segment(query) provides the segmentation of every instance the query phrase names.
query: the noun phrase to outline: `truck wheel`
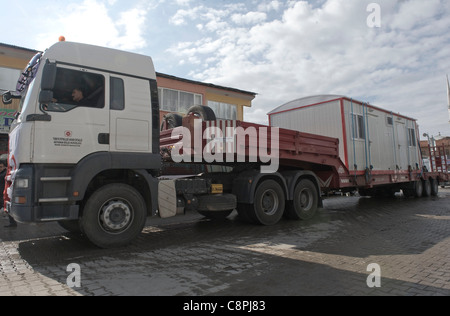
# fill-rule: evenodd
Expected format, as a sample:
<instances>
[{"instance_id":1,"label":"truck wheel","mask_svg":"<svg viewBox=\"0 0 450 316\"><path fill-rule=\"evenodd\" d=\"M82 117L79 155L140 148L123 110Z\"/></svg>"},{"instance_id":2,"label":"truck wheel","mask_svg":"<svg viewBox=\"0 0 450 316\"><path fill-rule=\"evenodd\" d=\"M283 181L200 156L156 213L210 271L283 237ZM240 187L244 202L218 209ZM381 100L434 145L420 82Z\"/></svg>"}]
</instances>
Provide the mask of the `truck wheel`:
<instances>
[{"instance_id":1,"label":"truck wheel","mask_svg":"<svg viewBox=\"0 0 450 316\"><path fill-rule=\"evenodd\" d=\"M205 121L211 121L216 120L216 116L214 112L210 107L206 106L197 105L192 107L188 109L187 115L193 115L200 118Z\"/></svg>"},{"instance_id":2,"label":"truck wheel","mask_svg":"<svg viewBox=\"0 0 450 316\"><path fill-rule=\"evenodd\" d=\"M146 205L141 195L133 187L123 184L109 184L95 191L88 200L84 208L82 217L80 221L83 232L91 242L101 248L110 248L123 246L128 244L136 238L142 231L146 221L147 214L146 209Z\"/></svg>"},{"instance_id":3,"label":"truck wheel","mask_svg":"<svg viewBox=\"0 0 450 316\"><path fill-rule=\"evenodd\" d=\"M414 185L413 191L414 195L414 197L421 197L423 193L423 187L422 180L418 180L416 181L415 181L413 185Z\"/></svg>"},{"instance_id":4,"label":"truck wheel","mask_svg":"<svg viewBox=\"0 0 450 316\"><path fill-rule=\"evenodd\" d=\"M174 113L168 113L170 114L166 114L163 118L163 121L161 125L161 131L166 130L172 129L178 127L182 125L182 116L178 114Z\"/></svg>"},{"instance_id":5,"label":"truck wheel","mask_svg":"<svg viewBox=\"0 0 450 316\"><path fill-rule=\"evenodd\" d=\"M431 195L433 196L437 196L439 191L439 184L437 179L431 178L430 177L431 191Z\"/></svg>"},{"instance_id":6,"label":"truck wheel","mask_svg":"<svg viewBox=\"0 0 450 316\"><path fill-rule=\"evenodd\" d=\"M266 180L259 184L259 185L255 192L254 203L249 209L250 210L248 215L253 219L253 221L259 224L268 226L277 224L283 215L285 208L285 194L280 184L273 180Z\"/></svg>"},{"instance_id":7,"label":"truck wheel","mask_svg":"<svg viewBox=\"0 0 450 316\"><path fill-rule=\"evenodd\" d=\"M431 196L431 184L429 179L422 181L423 189L422 195L423 197L427 197Z\"/></svg>"},{"instance_id":8,"label":"truck wheel","mask_svg":"<svg viewBox=\"0 0 450 316\"><path fill-rule=\"evenodd\" d=\"M317 190L313 182L307 179L303 179L297 184L295 188L293 201L288 201L285 214L289 219L300 220L307 220L311 218L316 214L318 207L318 197Z\"/></svg>"}]
</instances>

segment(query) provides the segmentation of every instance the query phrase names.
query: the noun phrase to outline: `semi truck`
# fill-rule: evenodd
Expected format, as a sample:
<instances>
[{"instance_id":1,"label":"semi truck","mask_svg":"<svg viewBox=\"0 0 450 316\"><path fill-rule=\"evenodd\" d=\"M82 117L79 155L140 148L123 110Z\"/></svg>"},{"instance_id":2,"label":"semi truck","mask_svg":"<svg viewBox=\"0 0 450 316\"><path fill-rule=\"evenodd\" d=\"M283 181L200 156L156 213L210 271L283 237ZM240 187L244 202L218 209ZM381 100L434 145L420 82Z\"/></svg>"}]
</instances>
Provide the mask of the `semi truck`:
<instances>
[{"instance_id":1,"label":"semi truck","mask_svg":"<svg viewBox=\"0 0 450 316\"><path fill-rule=\"evenodd\" d=\"M209 218L223 218L235 210L246 221L262 225L275 225L284 216L293 220L310 219L322 205L322 198L326 193L359 191L365 195L379 195L401 190L407 195L424 196L437 194L439 182L448 181L447 172L424 169L420 159L415 163L388 170L374 170L369 166L360 170L349 168L349 158L342 158L339 138L304 132L297 130L233 120L217 120L212 109L202 105L193 105L184 118L171 113L160 125L157 81L153 61L148 56L80 43L59 42L33 58L18 80L17 93L4 93L3 102L20 97L20 109L9 134L9 153L5 195L5 209L17 222L32 223L57 222L70 231L82 232L93 244L103 248L119 247L131 243L142 231L148 216L171 217L195 210ZM164 172L171 164L177 166L202 166L203 172L193 175L175 176ZM364 124L364 120L355 119L353 124Z\"/></svg>"}]
</instances>

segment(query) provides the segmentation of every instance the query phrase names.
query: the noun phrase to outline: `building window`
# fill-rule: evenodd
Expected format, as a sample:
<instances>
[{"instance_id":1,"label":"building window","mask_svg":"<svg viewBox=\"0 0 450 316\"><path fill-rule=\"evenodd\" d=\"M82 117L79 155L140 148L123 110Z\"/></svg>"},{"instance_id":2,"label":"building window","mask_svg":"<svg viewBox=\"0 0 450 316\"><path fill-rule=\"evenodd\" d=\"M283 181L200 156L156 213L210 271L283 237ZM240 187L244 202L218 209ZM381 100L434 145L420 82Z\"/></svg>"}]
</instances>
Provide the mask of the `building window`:
<instances>
[{"instance_id":1,"label":"building window","mask_svg":"<svg viewBox=\"0 0 450 316\"><path fill-rule=\"evenodd\" d=\"M203 96L200 94L196 94L183 91L176 90L164 88L158 88L159 100L160 102L161 110L170 112L183 113L187 113L189 108L195 105L203 105Z\"/></svg>"},{"instance_id":2,"label":"building window","mask_svg":"<svg viewBox=\"0 0 450 316\"><path fill-rule=\"evenodd\" d=\"M16 89L17 82L21 73L21 71L20 70L8 68L0 67L0 91L6 91L8 90L15 91Z\"/></svg>"},{"instance_id":3,"label":"building window","mask_svg":"<svg viewBox=\"0 0 450 316\"><path fill-rule=\"evenodd\" d=\"M352 115L353 119L353 133L354 139L360 139L364 140L366 139L365 130L364 117L361 115L354 114Z\"/></svg>"},{"instance_id":4,"label":"building window","mask_svg":"<svg viewBox=\"0 0 450 316\"><path fill-rule=\"evenodd\" d=\"M220 119L236 120L237 118L237 109L236 105L232 104L225 103L213 101L208 101L208 105L214 112L217 118Z\"/></svg>"}]
</instances>

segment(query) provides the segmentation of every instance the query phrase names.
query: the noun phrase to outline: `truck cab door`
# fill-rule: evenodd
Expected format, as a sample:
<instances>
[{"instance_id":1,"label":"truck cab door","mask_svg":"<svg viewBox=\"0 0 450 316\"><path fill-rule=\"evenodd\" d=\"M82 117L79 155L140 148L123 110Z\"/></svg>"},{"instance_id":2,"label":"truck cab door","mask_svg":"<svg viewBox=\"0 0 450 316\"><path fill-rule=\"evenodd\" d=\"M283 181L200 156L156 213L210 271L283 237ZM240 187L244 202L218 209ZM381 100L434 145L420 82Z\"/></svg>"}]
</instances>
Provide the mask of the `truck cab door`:
<instances>
[{"instance_id":1,"label":"truck cab door","mask_svg":"<svg viewBox=\"0 0 450 316\"><path fill-rule=\"evenodd\" d=\"M58 65L56 72L56 80L50 91L54 98L47 105L37 101L36 109L37 117L44 112L49 115L47 120L36 119L34 123L33 159L34 163L53 163L76 164L84 157L96 152L109 151L109 143L104 140L104 135L109 135L109 109L106 105L108 101L106 92L108 88L107 74L74 66ZM75 89L80 89L83 95L82 100L75 100ZM47 92L43 90L40 94Z\"/></svg>"}]
</instances>

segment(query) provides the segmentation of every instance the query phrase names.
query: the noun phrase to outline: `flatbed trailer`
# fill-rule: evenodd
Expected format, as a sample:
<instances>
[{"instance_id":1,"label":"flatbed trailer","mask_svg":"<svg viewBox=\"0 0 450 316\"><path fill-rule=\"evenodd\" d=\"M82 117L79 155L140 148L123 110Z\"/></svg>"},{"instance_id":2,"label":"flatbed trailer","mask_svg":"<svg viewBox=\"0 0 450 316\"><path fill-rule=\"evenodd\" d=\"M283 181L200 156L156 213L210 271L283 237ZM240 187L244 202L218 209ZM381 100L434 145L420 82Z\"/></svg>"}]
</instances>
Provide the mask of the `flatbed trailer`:
<instances>
[{"instance_id":1,"label":"flatbed trailer","mask_svg":"<svg viewBox=\"0 0 450 316\"><path fill-rule=\"evenodd\" d=\"M204 163L211 163L202 159L203 152L199 154L199 150L204 151L208 144L221 145L223 157L217 162L233 167L237 170L254 168L268 159L255 160L254 152L277 152L279 166L278 171L282 173L295 173L304 174L308 172L309 178L313 179L320 192L324 194L336 191L348 192L359 191L361 195L391 195L401 190L407 196L424 196L437 195L439 183L447 182L449 177L444 148L437 147L429 149L431 160L431 170L427 170L422 165L408 166L408 170L373 170L369 168L362 170L349 170L339 155L339 139L308 133L241 121L221 120L203 121L199 123L196 117L183 117L182 126L161 132L160 141L161 150L164 161L172 161L171 152L178 146L184 146L184 151L192 154L189 162ZM202 144L196 148L193 139L188 142L183 142L183 135L193 135L200 132ZM256 133L247 132L248 138L240 138L236 136L238 129L256 131ZM293 183L286 179L287 192L293 192ZM278 138L275 144L269 136L273 134L276 129ZM238 147L242 158L238 159ZM268 145L261 149L261 143ZM218 130L220 137L216 136ZM180 152L179 148L174 152ZM288 199L294 197L288 195Z\"/></svg>"}]
</instances>

